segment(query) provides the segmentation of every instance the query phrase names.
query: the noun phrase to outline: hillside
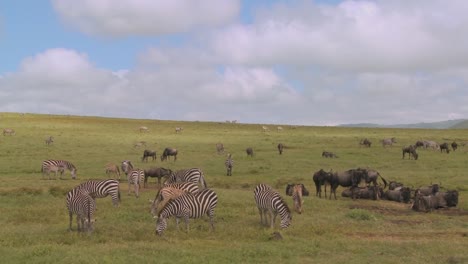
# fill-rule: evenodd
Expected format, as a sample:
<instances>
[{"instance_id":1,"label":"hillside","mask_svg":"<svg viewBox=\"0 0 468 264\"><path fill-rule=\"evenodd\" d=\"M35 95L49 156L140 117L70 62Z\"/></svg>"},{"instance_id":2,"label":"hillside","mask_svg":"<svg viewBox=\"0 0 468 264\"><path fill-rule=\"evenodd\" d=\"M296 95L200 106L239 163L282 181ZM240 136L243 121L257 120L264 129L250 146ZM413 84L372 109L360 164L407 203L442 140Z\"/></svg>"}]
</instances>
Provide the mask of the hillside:
<instances>
[{"instance_id":1,"label":"hillside","mask_svg":"<svg viewBox=\"0 0 468 264\"><path fill-rule=\"evenodd\" d=\"M457 119L453 120L449 120L436 122L425 122L410 124L401 124L385 125L369 123L345 124L338 125L341 127L356 127L379 128L397 128L432 129L440 129L463 128L468 128L468 120L464 119Z\"/></svg>"}]
</instances>

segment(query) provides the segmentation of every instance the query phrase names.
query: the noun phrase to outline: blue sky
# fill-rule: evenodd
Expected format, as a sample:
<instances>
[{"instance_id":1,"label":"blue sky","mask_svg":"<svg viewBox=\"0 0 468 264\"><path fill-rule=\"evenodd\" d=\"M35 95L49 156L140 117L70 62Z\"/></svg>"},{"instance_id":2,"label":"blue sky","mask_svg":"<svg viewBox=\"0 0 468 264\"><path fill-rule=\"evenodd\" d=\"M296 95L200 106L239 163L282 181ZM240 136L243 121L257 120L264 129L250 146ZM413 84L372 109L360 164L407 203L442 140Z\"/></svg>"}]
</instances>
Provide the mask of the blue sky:
<instances>
[{"instance_id":1,"label":"blue sky","mask_svg":"<svg viewBox=\"0 0 468 264\"><path fill-rule=\"evenodd\" d=\"M214 121L237 120L241 122L316 125L367 122L383 124L426 122L467 117L468 81L468 20L462 11L468 7L466 1L398 1L298 1L183 0L171 1L91 0L75 1L71 0L33 1L0 1L0 112L24 112L181 120L197 120ZM128 104L129 97L135 104Z\"/></svg>"}]
</instances>

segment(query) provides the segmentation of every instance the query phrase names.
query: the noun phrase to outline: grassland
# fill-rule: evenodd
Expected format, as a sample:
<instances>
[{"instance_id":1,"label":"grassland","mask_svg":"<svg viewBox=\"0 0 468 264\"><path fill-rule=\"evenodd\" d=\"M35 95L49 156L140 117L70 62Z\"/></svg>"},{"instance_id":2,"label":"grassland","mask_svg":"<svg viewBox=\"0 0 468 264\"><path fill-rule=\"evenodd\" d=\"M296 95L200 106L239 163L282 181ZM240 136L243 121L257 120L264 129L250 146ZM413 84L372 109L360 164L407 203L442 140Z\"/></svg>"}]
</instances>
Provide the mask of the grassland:
<instances>
[{"instance_id":1,"label":"grassland","mask_svg":"<svg viewBox=\"0 0 468 264\"><path fill-rule=\"evenodd\" d=\"M268 263L468 263L468 177L466 173L468 156L466 146L450 154L421 150L417 161L401 159L401 147L422 139L441 141L468 141L467 130L383 129L327 127L285 126L282 132L277 132L274 126L270 126L270 132L263 133L260 125L125 119L0 113L0 128L10 127L16 130L16 136L0 136L0 254L4 263ZM120 208L113 208L110 197L98 200L95 230L91 235L68 231L68 216L65 205L65 193L85 179L105 179L104 166L108 161L117 163L128 158L138 167L162 166L173 170L192 167L203 168L209 187L218 192L219 202L216 211L216 232L210 232L207 219L190 220L190 232L177 231L172 218L163 237L154 235L155 222L149 212L149 201L156 193L155 179L151 179L149 188L143 189L139 199L127 195L128 185L121 181L122 202ZM358 167L370 167L377 170L388 180L399 181L413 187L440 182L444 188L459 190L460 196L458 208L425 213L411 212L409 205L385 201L355 201L340 197L336 201L316 198L311 174L320 169L344 170ZM303 182L313 195L305 198L303 215L294 214L292 226L281 232L284 240L270 240L273 230L260 226L258 213L253 198L253 188L260 182L270 184L283 194L287 183ZM61 180L43 180L39 170L43 159L67 159L78 167L78 180L72 180L68 174ZM178 161L141 163L143 148L134 148L134 143L146 140L147 148L156 150L160 154L165 146L179 149ZM216 155L216 142L223 142L227 152L232 153L235 163L232 177L225 176L224 155ZM382 148L377 141L387 137L396 137L398 142L393 148ZM358 141L366 136L373 142L372 148L359 148ZM323 150L334 151L339 159L327 159L320 157ZM275 146L280 142L286 145L283 155L279 156ZM245 154L245 147L254 147L255 155L252 159ZM50 134L56 141L50 146L46 146L44 141ZM138 132L139 126L146 126L151 130L147 133ZM174 133L176 125L185 128L181 134ZM291 206L292 198L285 197Z\"/></svg>"}]
</instances>

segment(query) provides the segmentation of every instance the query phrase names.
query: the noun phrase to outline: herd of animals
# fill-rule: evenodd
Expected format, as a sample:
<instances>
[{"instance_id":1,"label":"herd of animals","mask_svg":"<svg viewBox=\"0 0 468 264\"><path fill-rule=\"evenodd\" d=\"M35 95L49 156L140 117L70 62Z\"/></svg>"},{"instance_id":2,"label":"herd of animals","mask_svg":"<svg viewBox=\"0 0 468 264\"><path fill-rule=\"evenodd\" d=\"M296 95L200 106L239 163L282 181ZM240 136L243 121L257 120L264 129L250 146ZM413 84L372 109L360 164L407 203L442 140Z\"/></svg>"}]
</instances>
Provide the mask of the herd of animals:
<instances>
[{"instance_id":1,"label":"herd of animals","mask_svg":"<svg viewBox=\"0 0 468 264\"><path fill-rule=\"evenodd\" d=\"M109 163L105 165L105 171L110 179L102 180L89 180L80 184L67 193L66 202L69 215L69 229L72 230L72 217L76 214L78 230L91 232L94 228L93 219L96 209L96 198L112 197L113 206L118 206L120 201L120 170L126 175L129 195L133 186L135 196L139 198L140 182L146 189L149 177L157 177L159 189L151 205L151 213L156 219L156 234L162 235L167 226L167 219L175 215L177 227L180 217L184 219L188 231L188 218L199 218L205 215L209 215L211 228L214 231L214 211L218 202L217 194L213 190L208 188L203 171L198 168L193 168L174 171L160 167L155 167L145 170L135 168L130 160L123 160L120 165ZM454 190L441 191L439 183L414 189L394 181L387 182L376 170L370 169L357 168L337 172L321 170L315 172L312 177L316 188L316 196L322 198L322 185L327 198L327 186L330 186L329 199L336 198L336 190L339 186L349 187L340 193L344 197L349 197L353 199L384 199L404 203L411 203L412 210L427 212L439 208L456 207L458 203L458 191ZM277 214L281 219L280 228L286 228L291 225L292 214L284 198L271 186L264 184L258 184L254 190L254 197L260 216L261 223L273 228ZM76 179L77 168L70 162L63 160L44 160L41 169L43 177L60 173L60 179L65 170L69 170L72 178ZM285 194L292 197L294 210L298 213L302 213L303 196L308 196L309 192L303 184L287 184ZM448 143L438 144L433 141L418 141L414 144L402 149L403 159L407 153L416 160L418 159L417 148L431 148L450 153ZM173 148L165 148L160 157L161 161L165 161L172 157L176 162L178 151ZM227 176L231 176L234 163L232 155L228 154L225 163ZM156 151L145 149L141 160L147 163L149 158L156 161ZM325 150L321 157L328 158L339 158L336 154ZM390 145L396 142L395 138L381 140L383 147ZM220 154L224 153L224 147L223 143L216 143L216 151ZM362 139L359 144L370 148L371 142L367 139ZM278 153L282 155L285 147L281 142L277 145ZM253 157L254 153L252 146L246 149L246 155ZM13 129L4 130L4 135L16 135ZM53 143L53 137L49 137L45 141L47 145ZM453 151L457 150L458 144L454 141L451 145ZM180 133L183 128L176 128L176 133ZM139 132L148 132L143 126ZM383 186L378 183L379 179L383 182Z\"/></svg>"}]
</instances>

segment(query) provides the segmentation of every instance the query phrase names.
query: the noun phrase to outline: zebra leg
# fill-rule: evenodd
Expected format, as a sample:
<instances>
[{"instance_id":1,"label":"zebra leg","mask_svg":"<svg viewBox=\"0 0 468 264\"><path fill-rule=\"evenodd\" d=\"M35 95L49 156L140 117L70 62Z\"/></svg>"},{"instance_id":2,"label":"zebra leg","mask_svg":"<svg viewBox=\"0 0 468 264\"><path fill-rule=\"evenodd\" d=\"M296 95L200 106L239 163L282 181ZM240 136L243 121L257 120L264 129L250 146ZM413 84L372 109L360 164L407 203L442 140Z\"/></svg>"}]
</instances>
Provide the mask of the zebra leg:
<instances>
[{"instance_id":1,"label":"zebra leg","mask_svg":"<svg viewBox=\"0 0 468 264\"><path fill-rule=\"evenodd\" d=\"M185 218L184 219L186 227L186 231L188 234L189 230L189 216L187 215L183 217Z\"/></svg>"},{"instance_id":2,"label":"zebra leg","mask_svg":"<svg viewBox=\"0 0 468 264\"><path fill-rule=\"evenodd\" d=\"M208 213L208 215L210 219L211 229L214 233L215 230L214 223L214 211L212 210L211 209Z\"/></svg>"},{"instance_id":3,"label":"zebra leg","mask_svg":"<svg viewBox=\"0 0 468 264\"><path fill-rule=\"evenodd\" d=\"M73 214L70 210L69 212L69 231L72 231L72 222Z\"/></svg>"},{"instance_id":4,"label":"zebra leg","mask_svg":"<svg viewBox=\"0 0 468 264\"><path fill-rule=\"evenodd\" d=\"M128 187L128 195L130 195L131 189L131 184L129 180Z\"/></svg>"},{"instance_id":5,"label":"zebra leg","mask_svg":"<svg viewBox=\"0 0 468 264\"><path fill-rule=\"evenodd\" d=\"M140 185L139 182L137 183L135 183L135 194L138 199L139 197L139 189Z\"/></svg>"}]
</instances>

